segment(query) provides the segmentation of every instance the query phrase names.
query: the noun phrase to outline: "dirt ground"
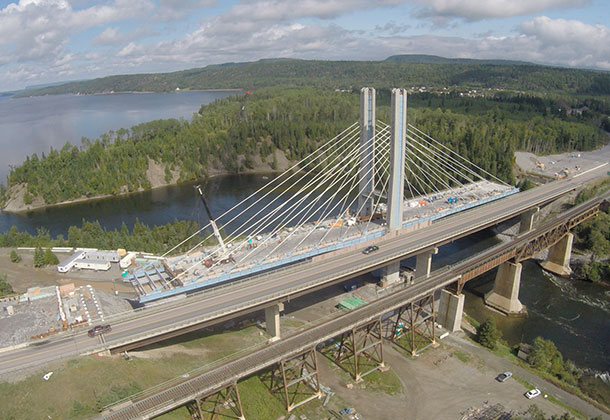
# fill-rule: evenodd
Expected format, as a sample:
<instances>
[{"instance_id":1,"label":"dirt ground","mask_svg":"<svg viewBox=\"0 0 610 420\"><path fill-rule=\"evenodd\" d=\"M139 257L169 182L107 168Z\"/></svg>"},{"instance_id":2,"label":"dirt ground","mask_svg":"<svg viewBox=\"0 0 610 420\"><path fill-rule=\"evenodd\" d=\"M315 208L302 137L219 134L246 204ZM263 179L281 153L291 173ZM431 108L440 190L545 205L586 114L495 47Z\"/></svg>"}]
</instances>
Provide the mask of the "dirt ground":
<instances>
[{"instance_id":1,"label":"dirt ground","mask_svg":"<svg viewBox=\"0 0 610 420\"><path fill-rule=\"evenodd\" d=\"M357 385L351 389L335 374L328 360L320 364L322 383L330 388L359 412L363 419L378 420L392 420L399 419L428 420L459 419L471 407L480 408L487 404L503 404L505 411L522 412L534 403L548 414L562 414L564 410L541 397L531 401L525 398L523 394L527 391L522 385L512 379L500 384L494 379L497 373L475 359L466 363L451 355L449 348L430 349L415 360L411 360L388 345L384 347L384 358L386 363L399 377L404 390L402 394L391 396L377 392L373 395L364 387Z\"/></svg>"},{"instance_id":2,"label":"dirt ground","mask_svg":"<svg viewBox=\"0 0 610 420\"><path fill-rule=\"evenodd\" d=\"M121 275L117 264L113 264L111 269L106 272L95 272L88 270L75 271L73 270L67 273L59 273L56 266L50 266L42 268L35 268L33 265L33 251L25 250L17 250L18 254L22 257L22 261L18 263L12 263L9 256L13 248L0 248L0 273L6 274L8 281L16 292L25 292L29 287L40 286L60 285L73 283L77 286L83 286L91 283L95 288L112 294L115 290L126 293L133 293L132 287L123 283L119 280ZM69 256L69 254L56 253L57 256L60 261Z\"/></svg>"},{"instance_id":3,"label":"dirt ground","mask_svg":"<svg viewBox=\"0 0 610 420\"><path fill-rule=\"evenodd\" d=\"M505 411L522 412L535 403L549 415L553 414L562 415L566 410L541 397L534 400L525 399L524 393L529 389L512 379L500 384L494 379L500 372L491 368L481 359L463 350L459 350L471 359L465 363L454 355L455 346L442 344L439 348L429 348L415 359L411 359L389 344L384 346L384 361L400 378L403 389L403 394L392 396L377 392L373 394L362 385L344 379L345 375L337 375L335 366L326 357L319 357L321 383L329 387L359 413L362 419L373 420L394 420L398 419L423 420L460 419L471 407L480 408L486 405L503 404ZM320 303L307 307L301 302L302 308L289 312L291 318L309 321L320 317L320 313L336 310L333 305L347 296L337 287L334 295ZM370 295L374 285L369 285L357 290L354 294L364 297Z\"/></svg>"}]
</instances>

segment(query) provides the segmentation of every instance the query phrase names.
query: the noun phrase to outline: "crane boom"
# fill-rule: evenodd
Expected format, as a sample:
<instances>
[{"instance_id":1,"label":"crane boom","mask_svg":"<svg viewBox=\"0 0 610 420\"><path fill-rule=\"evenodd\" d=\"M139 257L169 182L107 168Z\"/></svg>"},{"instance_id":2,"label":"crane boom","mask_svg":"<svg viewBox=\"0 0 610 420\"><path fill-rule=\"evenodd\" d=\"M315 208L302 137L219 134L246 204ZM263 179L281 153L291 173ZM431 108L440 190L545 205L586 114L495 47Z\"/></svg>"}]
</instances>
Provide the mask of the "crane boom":
<instances>
[{"instance_id":1,"label":"crane boom","mask_svg":"<svg viewBox=\"0 0 610 420\"><path fill-rule=\"evenodd\" d=\"M203 203L205 209L211 225L212 227L213 234L217 240L220 245L223 252L226 250L224 242L221 236L218 228L213 218L210 210L205 199L200 185L194 186L197 190Z\"/></svg>"}]
</instances>

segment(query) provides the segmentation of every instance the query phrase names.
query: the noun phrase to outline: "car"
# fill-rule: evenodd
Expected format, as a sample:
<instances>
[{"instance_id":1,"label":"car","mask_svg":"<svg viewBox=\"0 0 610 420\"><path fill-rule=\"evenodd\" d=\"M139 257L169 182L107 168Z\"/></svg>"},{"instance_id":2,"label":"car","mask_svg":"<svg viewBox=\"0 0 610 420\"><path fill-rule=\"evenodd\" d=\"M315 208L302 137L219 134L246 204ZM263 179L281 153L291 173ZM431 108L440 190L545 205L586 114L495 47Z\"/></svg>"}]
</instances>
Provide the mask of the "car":
<instances>
[{"instance_id":1,"label":"car","mask_svg":"<svg viewBox=\"0 0 610 420\"><path fill-rule=\"evenodd\" d=\"M510 378L512 377L512 372L508 371L507 371L500 374L496 377L496 380L500 382L504 382Z\"/></svg>"},{"instance_id":2,"label":"car","mask_svg":"<svg viewBox=\"0 0 610 420\"><path fill-rule=\"evenodd\" d=\"M378 250L379 248L378 246L374 245L373 245L365 248L362 252L365 254L370 254L370 253Z\"/></svg>"},{"instance_id":3,"label":"car","mask_svg":"<svg viewBox=\"0 0 610 420\"><path fill-rule=\"evenodd\" d=\"M91 337L110 332L112 329L110 325L98 325L89 330L87 334Z\"/></svg>"},{"instance_id":4,"label":"car","mask_svg":"<svg viewBox=\"0 0 610 420\"><path fill-rule=\"evenodd\" d=\"M540 395L541 393L540 389L534 388L525 393L525 395L528 399L532 399Z\"/></svg>"}]
</instances>

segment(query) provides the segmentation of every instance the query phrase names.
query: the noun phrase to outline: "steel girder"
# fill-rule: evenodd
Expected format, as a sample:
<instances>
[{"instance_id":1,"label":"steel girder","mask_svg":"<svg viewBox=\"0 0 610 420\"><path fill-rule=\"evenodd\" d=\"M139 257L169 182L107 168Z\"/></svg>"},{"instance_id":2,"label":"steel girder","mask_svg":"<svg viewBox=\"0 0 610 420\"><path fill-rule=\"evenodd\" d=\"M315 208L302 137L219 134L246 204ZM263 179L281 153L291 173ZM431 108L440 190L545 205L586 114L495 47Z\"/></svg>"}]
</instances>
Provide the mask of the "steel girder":
<instances>
[{"instance_id":1,"label":"steel girder","mask_svg":"<svg viewBox=\"0 0 610 420\"><path fill-rule=\"evenodd\" d=\"M285 400L286 410L290 412L297 407L322 395L320 384L316 348L314 347L290 359L282 360L275 368L270 371L270 392L275 393L282 392Z\"/></svg>"},{"instance_id":2,"label":"steel girder","mask_svg":"<svg viewBox=\"0 0 610 420\"><path fill-rule=\"evenodd\" d=\"M382 326L381 317L367 324L355 329L345 332L341 336L335 356L335 363L351 374L356 381L378 369L384 367L383 356L383 345ZM367 362L376 365L363 373L361 373L362 366L361 357L365 358ZM343 364L353 364L353 371Z\"/></svg>"},{"instance_id":3,"label":"steel girder","mask_svg":"<svg viewBox=\"0 0 610 420\"><path fill-rule=\"evenodd\" d=\"M223 418L245 420L236 381L234 383L212 394L199 398L195 399L192 403L187 405L187 407L193 419L202 420L214 420Z\"/></svg>"},{"instance_id":4,"label":"steel girder","mask_svg":"<svg viewBox=\"0 0 610 420\"><path fill-rule=\"evenodd\" d=\"M436 344L435 333L434 293L420 299L412 302L403 307L399 308L394 324L392 332L392 340L398 345L402 347L398 342L401 336L405 336L410 347L409 351L414 356L429 346Z\"/></svg>"}]
</instances>

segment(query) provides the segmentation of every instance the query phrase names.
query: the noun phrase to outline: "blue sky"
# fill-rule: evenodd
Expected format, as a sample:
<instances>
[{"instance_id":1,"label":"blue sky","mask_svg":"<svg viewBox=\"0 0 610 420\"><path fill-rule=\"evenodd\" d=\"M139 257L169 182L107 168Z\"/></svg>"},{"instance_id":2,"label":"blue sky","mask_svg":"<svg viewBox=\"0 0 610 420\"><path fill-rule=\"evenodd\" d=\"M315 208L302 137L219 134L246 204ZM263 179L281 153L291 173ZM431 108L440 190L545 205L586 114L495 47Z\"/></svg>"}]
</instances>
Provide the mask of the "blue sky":
<instances>
[{"instance_id":1,"label":"blue sky","mask_svg":"<svg viewBox=\"0 0 610 420\"><path fill-rule=\"evenodd\" d=\"M264 58L285 57L309 59L378 60L397 54L430 54L450 57L510 59L570 67L610 70L610 1L604 0L307 0L119 0L99 1L77 0L21 0L17 2L0 0L0 91L19 89L29 85L100 77L105 75L173 71L227 62L252 61Z\"/></svg>"}]
</instances>

